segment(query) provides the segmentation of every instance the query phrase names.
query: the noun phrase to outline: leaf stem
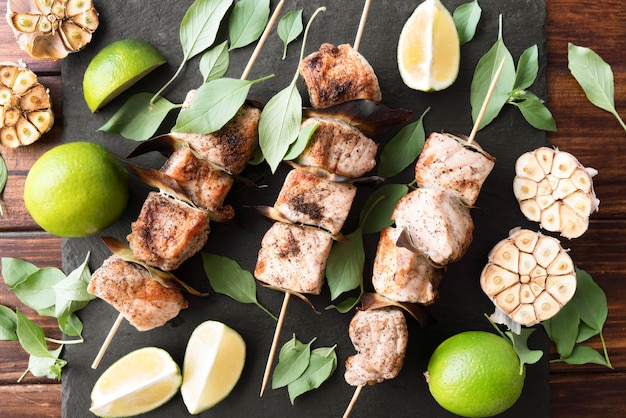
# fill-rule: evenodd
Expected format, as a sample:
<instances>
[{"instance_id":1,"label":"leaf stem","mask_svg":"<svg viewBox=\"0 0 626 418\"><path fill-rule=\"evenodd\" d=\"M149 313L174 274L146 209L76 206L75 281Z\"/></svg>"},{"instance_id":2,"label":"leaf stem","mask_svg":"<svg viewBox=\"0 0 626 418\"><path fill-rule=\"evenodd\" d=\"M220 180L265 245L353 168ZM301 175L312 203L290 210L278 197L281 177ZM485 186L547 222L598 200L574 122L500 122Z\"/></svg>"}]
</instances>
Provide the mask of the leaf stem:
<instances>
[{"instance_id":1,"label":"leaf stem","mask_svg":"<svg viewBox=\"0 0 626 418\"><path fill-rule=\"evenodd\" d=\"M174 75L156 92L152 98L149 103L149 106L152 107L156 101L161 95L178 76L181 72L183 68L187 61L187 60L188 59L184 58Z\"/></svg>"},{"instance_id":2,"label":"leaf stem","mask_svg":"<svg viewBox=\"0 0 626 418\"><path fill-rule=\"evenodd\" d=\"M327 11L325 7L319 7L314 13L309 20L305 29L301 48L299 61L300 63L304 59L305 47L307 42L308 36L309 31L312 23L318 14L321 12ZM297 70L291 83L295 85L299 74Z\"/></svg>"},{"instance_id":3,"label":"leaf stem","mask_svg":"<svg viewBox=\"0 0 626 418\"><path fill-rule=\"evenodd\" d=\"M613 369L613 367L611 363L608 355L608 351L606 345L602 331L600 331L599 335L600 337L603 349L604 356L606 361L609 368ZM622 120L618 118L620 121ZM626 128L626 127L624 128L625 130Z\"/></svg>"},{"instance_id":4,"label":"leaf stem","mask_svg":"<svg viewBox=\"0 0 626 418\"><path fill-rule=\"evenodd\" d=\"M47 337L46 336L45 340L53 343L61 345L72 344L80 344L84 342L84 340L81 336L79 339L75 340L59 340Z\"/></svg>"},{"instance_id":5,"label":"leaf stem","mask_svg":"<svg viewBox=\"0 0 626 418\"><path fill-rule=\"evenodd\" d=\"M278 321L278 318L261 304L260 303L256 303L256 305L273 319L276 321Z\"/></svg>"},{"instance_id":6,"label":"leaf stem","mask_svg":"<svg viewBox=\"0 0 626 418\"><path fill-rule=\"evenodd\" d=\"M622 119L617 112L618 111L614 111L613 113L624 130L626 130L626 125Z\"/></svg>"}]
</instances>

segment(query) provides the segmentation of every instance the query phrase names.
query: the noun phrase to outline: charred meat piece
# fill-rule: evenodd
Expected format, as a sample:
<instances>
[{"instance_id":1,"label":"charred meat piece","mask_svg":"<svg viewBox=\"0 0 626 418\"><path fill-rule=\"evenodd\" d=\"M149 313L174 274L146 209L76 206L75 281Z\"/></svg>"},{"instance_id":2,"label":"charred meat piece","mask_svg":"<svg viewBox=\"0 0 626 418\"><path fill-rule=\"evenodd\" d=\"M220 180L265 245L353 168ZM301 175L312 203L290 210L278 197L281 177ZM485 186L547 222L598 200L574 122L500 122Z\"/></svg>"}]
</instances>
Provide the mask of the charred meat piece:
<instances>
[{"instance_id":1,"label":"charred meat piece","mask_svg":"<svg viewBox=\"0 0 626 418\"><path fill-rule=\"evenodd\" d=\"M377 77L372 67L363 56L346 43L338 46L327 43L323 43L319 50L304 58L299 67L299 71L308 89L310 100L312 106L321 108L358 99L366 99L376 102L383 100Z\"/></svg>"},{"instance_id":2,"label":"charred meat piece","mask_svg":"<svg viewBox=\"0 0 626 418\"><path fill-rule=\"evenodd\" d=\"M297 292L315 294L320 294L324 282L326 262L332 245L332 238L328 232L312 227L276 222L266 233L262 241L257 260L254 276L259 280L270 285Z\"/></svg>"},{"instance_id":3,"label":"charred meat piece","mask_svg":"<svg viewBox=\"0 0 626 418\"><path fill-rule=\"evenodd\" d=\"M230 174L240 174L246 166L258 144L258 124L260 116L260 110L256 107L244 105L230 121L221 129L210 134L169 133L169 135L186 142L205 159L216 165L225 169Z\"/></svg>"},{"instance_id":4,"label":"charred meat piece","mask_svg":"<svg viewBox=\"0 0 626 418\"><path fill-rule=\"evenodd\" d=\"M346 183L339 183L321 178L302 170L294 169L287 175L274 207L279 210L286 218L293 222L323 228L334 234L339 233L349 213L354 198L356 194L356 186Z\"/></svg>"},{"instance_id":5,"label":"charred meat piece","mask_svg":"<svg viewBox=\"0 0 626 418\"><path fill-rule=\"evenodd\" d=\"M472 206L477 199L483 184L495 165L495 159L484 151L474 142L471 146L467 145L463 139L449 134L441 133L432 133L426 141L415 168L417 184L421 187L453 191L467 206Z\"/></svg>"},{"instance_id":6,"label":"charred meat piece","mask_svg":"<svg viewBox=\"0 0 626 418\"><path fill-rule=\"evenodd\" d=\"M135 258L142 261L151 266L167 271L174 270L203 247L207 240L209 232L209 218L206 212L194 208L181 201L168 197L156 192L150 192L147 197L137 220L131 224L131 233L126 237Z\"/></svg>"},{"instance_id":7,"label":"charred meat piece","mask_svg":"<svg viewBox=\"0 0 626 418\"><path fill-rule=\"evenodd\" d=\"M438 295L437 288L443 277L443 269L434 266L424 255L396 245L402 230L391 227L382 230L380 236L373 268L372 282L376 292L394 301L427 304L433 303Z\"/></svg>"},{"instance_id":8,"label":"charred meat piece","mask_svg":"<svg viewBox=\"0 0 626 418\"><path fill-rule=\"evenodd\" d=\"M396 378L403 365L408 339L408 331L406 321L402 312L396 308L381 308L383 309L363 310L358 310L349 325L349 336L358 354L348 357L345 364L346 368L344 378L349 385L356 386L379 383L385 380Z\"/></svg>"},{"instance_id":9,"label":"charred meat piece","mask_svg":"<svg viewBox=\"0 0 626 418\"><path fill-rule=\"evenodd\" d=\"M449 191L441 190L418 188L400 199L392 215L397 227L401 229L406 229L414 246L421 251L437 264L444 265L458 260L464 255L472 241L472 234L474 226L469 210L456 195Z\"/></svg>"},{"instance_id":10,"label":"charred meat piece","mask_svg":"<svg viewBox=\"0 0 626 418\"><path fill-rule=\"evenodd\" d=\"M213 212L229 214L228 218L232 218L234 214L233 208L229 206L223 207L223 203L234 181L232 176L221 170L215 168L209 163L197 157L191 149L186 147L183 147L178 149L170 156L161 169L165 173L176 180L192 199L197 206L207 209Z\"/></svg>"},{"instance_id":11,"label":"charred meat piece","mask_svg":"<svg viewBox=\"0 0 626 418\"><path fill-rule=\"evenodd\" d=\"M116 256L112 255L93 273L87 289L89 293L93 294L110 304L117 310L139 331L144 331L159 327L178 315L179 311L187 307L187 302L183 297L180 290L171 288L166 288L152 278L146 269L134 263L127 262Z\"/></svg>"},{"instance_id":12,"label":"charred meat piece","mask_svg":"<svg viewBox=\"0 0 626 418\"><path fill-rule=\"evenodd\" d=\"M349 178L357 178L372 170L376 164L376 156L378 145L356 128L347 123L335 119L317 118L307 118L303 123L303 127L317 123L318 125L307 146L301 155L297 158L297 162L302 165L319 167L338 175Z\"/></svg>"}]
</instances>

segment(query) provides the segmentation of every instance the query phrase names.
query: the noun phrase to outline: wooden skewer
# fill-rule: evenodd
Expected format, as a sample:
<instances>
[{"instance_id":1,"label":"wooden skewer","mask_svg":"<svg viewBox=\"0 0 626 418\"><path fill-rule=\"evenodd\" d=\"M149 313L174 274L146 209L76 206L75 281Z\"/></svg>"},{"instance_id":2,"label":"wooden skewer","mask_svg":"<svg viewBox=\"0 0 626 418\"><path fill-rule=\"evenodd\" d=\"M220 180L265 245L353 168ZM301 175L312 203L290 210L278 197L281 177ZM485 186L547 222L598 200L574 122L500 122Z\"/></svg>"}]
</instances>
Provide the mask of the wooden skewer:
<instances>
[{"instance_id":1,"label":"wooden skewer","mask_svg":"<svg viewBox=\"0 0 626 418\"><path fill-rule=\"evenodd\" d=\"M362 389L363 389L364 385L359 385L361 386L357 386L349 404L345 412L344 413L343 418L348 418L359 396Z\"/></svg>"},{"instance_id":2,"label":"wooden skewer","mask_svg":"<svg viewBox=\"0 0 626 418\"><path fill-rule=\"evenodd\" d=\"M505 58L503 58L492 80L485 98L470 135L467 142L468 144L472 143L475 137L485 112L498 80L502 71L503 66L505 62Z\"/></svg>"},{"instance_id":3,"label":"wooden skewer","mask_svg":"<svg viewBox=\"0 0 626 418\"><path fill-rule=\"evenodd\" d=\"M262 397L267 384L269 379L270 372L275 354L282 327L284 321L285 315L290 297L290 293L285 291L284 298L279 316L270 350L267 361L260 392L260 397Z\"/></svg>"},{"instance_id":4,"label":"wooden skewer","mask_svg":"<svg viewBox=\"0 0 626 418\"><path fill-rule=\"evenodd\" d=\"M354 51L358 51L364 28L367 18L370 6L371 0L366 0L362 13L357 33L353 47Z\"/></svg>"},{"instance_id":5,"label":"wooden skewer","mask_svg":"<svg viewBox=\"0 0 626 418\"><path fill-rule=\"evenodd\" d=\"M285 2L285 0L281 0L277 5L271 17L254 50L252 55L245 68L241 77L241 81L247 79L254 63L260 52L270 32L276 21Z\"/></svg>"},{"instance_id":6,"label":"wooden skewer","mask_svg":"<svg viewBox=\"0 0 626 418\"><path fill-rule=\"evenodd\" d=\"M117 318L110 330L98 353L91 366L92 370L97 368L117 330L121 324L125 317L120 313Z\"/></svg>"}]
</instances>

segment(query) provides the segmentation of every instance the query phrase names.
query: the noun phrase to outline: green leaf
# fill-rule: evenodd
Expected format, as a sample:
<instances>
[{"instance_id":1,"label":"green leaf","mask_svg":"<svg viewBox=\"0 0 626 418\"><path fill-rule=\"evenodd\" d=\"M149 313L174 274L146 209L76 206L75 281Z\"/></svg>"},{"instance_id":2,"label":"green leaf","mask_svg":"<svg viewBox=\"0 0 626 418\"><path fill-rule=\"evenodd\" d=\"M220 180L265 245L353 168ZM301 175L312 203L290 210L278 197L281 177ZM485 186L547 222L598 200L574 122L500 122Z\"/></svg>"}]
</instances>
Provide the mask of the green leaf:
<instances>
[{"instance_id":1,"label":"green leaf","mask_svg":"<svg viewBox=\"0 0 626 418\"><path fill-rule=\"evenodd\" d=\"M518 107L525 119L529 124L537 129L549 131L556 131L556 123L551 113L542 100L532 93L525 90L523 93L519 93L517 97L523 97L522 101L510 101L514 106Z\"/></svg>"},{"instance_id":2,"label":"green leaf","mask_svg":"<svg viewBox=\"0 0 626 418\"><path fill-rule=\"evenodd\" d=\"M524 90L530 87L536 79L539 70L538 57L538 46L535 44L524 51L520 57L518 63L514 85L514 89Z\"/></svg>"},{"instance_id":3,"label":"green leaf","mask_svg":"<svg viewBox=\"0 0 626 418\"><path fill-rule=\"evenodd\" d=\"M515 80L515 69L512 57L505 44L502 38L502 18L500 15L500 29L498 39L485 55L480 58L474 73L470 88L470 99L472 111L472 120L475 122L485 99L490 85L503 59L504 63L503 68L479 127L481 130L495 119L508 99L513 87Z\"/></svg>"},{"instance_id":4,"label":"green leaf","mask_svg":"<svg viewBox=\"0 0 626 418\"><path fill-rule=\"evenodd\" d=\"M294 342L290 341L290 349L282 350L279 355L279 361L274 371L272 378L272 388L275 389L286 386L301 376L308 366L311 354L311 345L314 339L307 344L303 344L298 341Z\"/></svg>"},{"instance_id":5,"label":"green leaf","mask_svg":"<svg viewBox=\"0 0 626 418\"><path fill-rule=\"evenodd\" d=\"M65 279L65 276L62 271L56 268L47 267L40 269L32 274L24 281L12 289L15 294L22 303L35 310L41 315L50 316L50 312L46 308L53 308L56 300L56 295L53 286Z\"/></svg>"},{"instance_id":6,"label":"green leaf","mask_svg":"<svg viewBox=\"0 0 626 418\"><path fill-rule=\"evenodd\" d=\"M154 96L150 93L139 93L130 97L114 115L99 130L111 133L117 133L128 139L138 141L142 141L148 139L153 136L170 111L181 106L174 104L164 98L160 97L152 104L149 103Z\"/></svg>"},{"instance_id":7,"label":"green leaf","mask_svg":"<svg viewBox=\"0 0 626 418\"><path fill-rule=\"evenodd\" d=\"M327 310L331 309L335 309L341 313L347 313L351 311L360 302L363 291L357 296L352 296L347 298L340 303L328 305L326 308Z\"/></svg>"},{"instance_id":8,"label":"green leaf","mask_svg":"<svg viewBox=\"0 0 626 418\"><path fill-rule=\"evenodd\" d=\"M18 285L27 280L29 276L39 270L39 268L33 264L20 259L15 258L3 257L2 260L2 275L5 282L11 290Z\"/></svg>"},{"instance_id":9,"label":"green leaf","mask_svg":"<svg viewBox=\"0 0 626 418\"><path fill-rule=\"evenodd\" d=\"M567 364L578 365L584 364L591 363L602 365L609 367L610 366L604 357L597 351L589 347L585 346L576 346L572 351L567 357L562 357L561 360Z\"/></svg>"},{"instance_id":10,"label":"green leaf","mask_svg":"<svg viewBox=\"0 0 626 418\"><path fill-rule=\"evenodd\" d=\"M475 0L470 3L463 4L458 7L455 10L453 14L453 19L458 33L460 44L462 45L472 40L475 34L475 32L481 16L482 10L477 0Z\"/></svg>"},{"instance_id":11,"label":"green leaf","mask_svg":"<svg viewBox=\"0 0 626 418\"><path fill-rule=\"evenodd\" d=\"M67 361L58 358L61 352L63 347L61 346L56 349L49 351L49 356L42 357L30 355L28 366L28 371L35 376L45 376L51 379L61 380L61 368L67 364Z\"/></svg>"},{"instance_id":12,"label":"green leaf","mask_svg":"<svg viewBox=\"0 0 626 418\"><path fill-rule=\"evenodd\" d=\"M280 20L277 26L277 32L284 45L282 59L284 60L286 56L288 44L295 40L303 31L303 25L302 16L303 10L298 10L294 11L291 11L285 14Z\"/></svg>"},{"instance_id":13,"label":"green leaf","mask_svg":"<svg viewBox=\"0 0 626 418\"><path fill-rule=\"evenodd\" d=\"M288 86L280 91L269 100L262 111L259 122L259 144L265 158L273 173L283 159L289 149L290 145L296 140L299 134L302 116L302 99L295 82L295 77L294 81Z\"/></svg>"},{"instance_id":14,"label":"green leaf","mask_svg":"<svg viewBox=\"0 0 626 418\"><path fill-rule=\"evenodd\" d=\"M581 320L580 324L579 325L578 335L576 341L576 343L580 343L586 341L594 336L599 334L600 331L599 331L592 327L587 324Z\"/></svg>"},{"instance_id":15,"label":"green leaf","mask_svg":"<svg viewBox=\"0 0 626 418\"><path fill-rule=\"evenodd\" d=\"M199 87L192 99L189 107L182 110L179 114L173 130L175 132L206 134L214 132L220 129L230 120L234 117L247 98L250 87L254 84L265 79L249 80L244 80L229 78L219 78L208 82Z\"/></svg>"},{"instance_id":16,"label":"green leaf","mask_svg":"<svg viewBox=\"0 0 626 418\"><path fill-rule=\"evenodd\" d=\"M221 77L228 71L229 64L228 41L225 41L220 44L212 48L203 54L200 61L199 69L203 77L203 82L207 82Z\"/></svg>"},{"instance_id":17,"label":"green leaf","mask_svg":"<svg viewBox=\"0 0 626 418\"><path fill-rule=\"evenodd\" d=\"M231 13L229 20L229 35L231 43L230 50L243 47L257 40L262 33L268 21L270 10L270 0L239 0L235 5Z\"/></svg>"},{"instance_id":18,"label":"green leaf","mask_svg":"<svg viewBox=\"0 0 626 418\"><path fill-rule=\"evenodd\" d=\"M232 3L232 0L195 0L186 12L180 24L179 36L184 56L184 61L187 61L211 46L215 41L221 22Z\"/></svg>"},{"instance_id":19,"label":"green leaf","mask_svg":"<svg viewBox=\"0 0 626 418\"><path fill-rule=\"evenodd\" d=\"M0 341L16 341L18 338L16 333L17 321L17 316L13 310L3 305L0 305Z\"/></svg>"},{"instance_id":20,"label":"green leaf","mask_svg":"<svg viewBox=\"0 0 626 418\"><path fill-rule=\"evenodd\" d=\"M0 154L0 198L1 198L5 188L8 178L8 170L4 159ZM2 213L3 215L1 203L0 206L0 215L2 215Z\"/></svg>"},{"instance_id":21,"label":"green leaf","mask_svg":"<svg viewBox=\"0 0 626 418\"><path fill-rule=\"evenodd\" d=\"M295 400L299 395L318 388L333 374L337 366L337 357L333 347L329 348L322 347L312 351L308 366L302 375L288 385L288 391L291 402L293 406Z\"/></svg>"},{"instance_id":22,"label":"green leaf","mask_svg":"<svg viewBox=\"0 0 626 418\"><path fill-rule=\"evenodd\" d=\"M307 145L310 139L315 132L320 123L316 123L311 125L302 126L299 132L298 137L295 142L292 143L283 159L286 160L292 160L296 158L303 152Z\"/></svg>"},{"instance_id":23,"label":"green leaf","mask_svg":"<svg viewBox=\"0 0 626 418\"><path fill-rule=\"evenodd\" d=\"M327 262L326 271L327 283L330 289L331 296L331 300L334 300L343 293L359 287L362 281L364 265L365 255L363 246L362 231L358 229L347 236L348 241L341 241L335 242L330 252Z\"/></svg>"},{"instance_id":24,"label":"green leaf","mask_svg":"<svg viewBox=\"0 0 626 418\"><path fill-rule=\"evenodd\" d=\"M396 205L399 200L408 193L408 186L401 184L387 184L374 191L368 198L361 211L359 223L364 234L380 232L383 228L393 225L392 215Z\"/></svg>"},{"instance_id":25,"label":"green leaf","mask_svg":"<svg viewBox=\"0 0 626 418\"><path fill-rule=\"evenodd\" d=\"M78 337L82 336L83 325L81 321L76 314L72 313L63 314L57 317L59 327L63 333L69 336ZM73 312L83 308L87 304L86 302L80 303L76 302L71 305L71 308L67 310Z\"/></svg>"},{"instance_id":26,"label":"green leaf","mask_svg":"<svg viewBox=\"0 0 626 418\"><path fill-rule=\"evenodd\" d=\"M523 371L524 364L534 364L540 360L543 355L543 350L533 350L528 347L528 339L535 330L534 328L522 328L520 334L517 334L509 331L505 332L506 336L511 340L514 349L520 359L520 373L524 372Z\"/></svg>"},{"instance_id":27,"label":"green leaf","mask_svg":"<svg viewBox=\"0 0 626 418\"><path fill-rule=\"evenodd\" d=\"M226 295L241 303L256 305L273 318L277 318L272 314L258 302L256 294L256 282L253 276L246 270L242 269L237 262L226 257L202 252L203 269L208 278L212 288L215 292Z\"/></svg>"},{"instance_id":28,"label":"green leaf","mask_svg":"<svg viewBox=\"0 0 626 418\"><path fill-rule=\"evenodd\" d=\"M566 303L555 316L550 319L551 335L552 339L556 345L557 352L563 357L567 357L571 354L576 342L580 318L577 307L572 303Z\"/></svg>"},{"instance_id":29,"label":"green leaf","mask_svg":"<svg viewBox=\"0 0 626 418\"><path fill-rule=\"evenodd\" d=\"M419 155L423 148L425 140L425 135L423 123L423 118L431 108L427 108L418 120L403 127L389 142L382 151L378 168L378 175L387 178L395 175L401 172L413 162Z\"/></svg>"},{"instance_id":30,"label":"green leaf","mask_svg":"<svg viewBox=\"0 0 626 418\"><path fill-rule=\"evenodd\" d=\"M52 357L48 350L43 329L27 318L18 310L16 310L17 324L17 334L19 341L22 346L30 355L38 357Z\"/></svg>"},{"instance_id":31,"label":"green leaf","mask_svg":"<svg viewBox=\"0 0 626 418\"><path fill-rule=\"evenodd\" d=\"M577 306L580 315L580 319L598 332L601 331L608 315L608 308L606 296L603 290L595 283L590 275L585 271L580 269L576 269L577 289L571 301Z\"/></svg>"}]
</instances>

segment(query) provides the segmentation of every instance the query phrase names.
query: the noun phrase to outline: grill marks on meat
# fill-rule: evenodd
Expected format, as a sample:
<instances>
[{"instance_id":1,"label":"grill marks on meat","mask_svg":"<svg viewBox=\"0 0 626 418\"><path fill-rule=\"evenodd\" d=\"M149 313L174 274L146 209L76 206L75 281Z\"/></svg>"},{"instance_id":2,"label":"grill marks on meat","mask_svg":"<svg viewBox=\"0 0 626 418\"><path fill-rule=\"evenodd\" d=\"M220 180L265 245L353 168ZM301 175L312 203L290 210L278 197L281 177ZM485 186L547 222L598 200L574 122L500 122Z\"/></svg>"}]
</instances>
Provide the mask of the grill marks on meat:
<instances>
[{"instance_id":1,"label":"grill marks on meat","mask_svg":"<svg viewBox=\"0 0 626 418\"><path fill-rule=\"evenodd\" d=\"M408 331L406 321L402 312L396 308L384 308L372 310L358 310L349 324L349 336L358 354L349 357L345 362L346 370L344 376L347 383L354 386L379 383L386 380L395 378L403 366L406 348L408 341Z\"/></svg>"},{"instance_id":2,"label":"grill marks on meat","mask_svg":"<svg viewBox=\"0 0 626 418\"><path fill-rule=\"evenodd\" d=\"M276 222L266 233L261 243L254 275L259 280L270 285L302 293L320 294L324 282L326 263L332 244L332 239L328 232L312 227Z\"/></svg>"},{"instance_id":3,"label":"grill marks on meat","mask_svg":"<svg viewBox=\"0 0 626 418\"><path fill-rule=\"evenodd\" d=\"M288 173L274 207L279 210L290 221L323 228L334 234L339 233L347 217L356 193L356 186L346 183L339 183L321 178L302 170L294 169Z\"/></svg>"},{"instance_id":4,"label":"grill marks on meat","mask_svg":"<svg viewBox=\"0 0 626 418\"><path fill-rule=\"evenodd\" d=\"M337 175L349 178L358 178L370 171L376 166L376 156L378 145L355 127L345 122L333 119L315 117L306 119L301 126L319 124L304 150L296 160L300 165L320 167Z\"/></svg>"},{"instance_id":5,"label":"grill marks on meat","mask_svg":"<svg viewBox=\"0 0 626 418\"><path fill-rule=\"evenodd\" d=\"M114 255L108 258L92 275L87 291L102 299L113 306L139 331L144 331L159 327L178 315L179 311L187 307L187 303L178 289L166 288L152 278L146 269L136 264L125 261Z\"/></svg>"},{"instance_id":6,"label":"grill marks on meat","mask_svg":"<svg viewBox=\"0 0 626 418\"><path fill-rule=\"evenodd\" d=\"M206 212L194 208L180 201L155 192L150 192L142 207L138 220L131 224L131 232L127 237L133 256L149 265L168 271L178 268L183 262L201 249L206 243L209 232L209 218Z\"/></svg>"},{"instance_id":7,"label":"grill marks on meat","mask_svg":"<svg viewBox=\"0 0 626 418\"><path fill-rule=\"evenodd\" d=\"M336 46L325 42L317 51L304 58L299 67L299 72L307 87L312 107L321 108L358 99L366 99L378 102L382 101L382 96L377 77L372 67L363 56L347 44Z\"/></svg>"}]
</instances>

